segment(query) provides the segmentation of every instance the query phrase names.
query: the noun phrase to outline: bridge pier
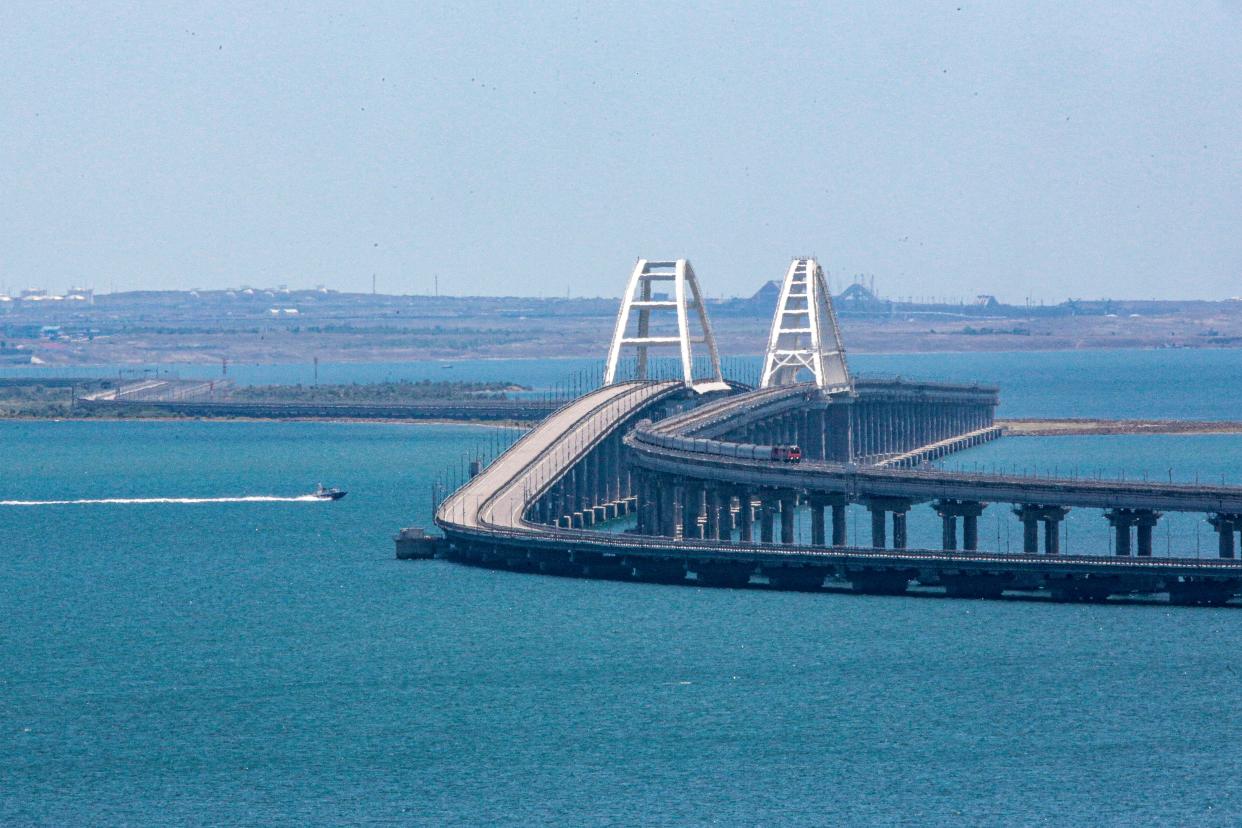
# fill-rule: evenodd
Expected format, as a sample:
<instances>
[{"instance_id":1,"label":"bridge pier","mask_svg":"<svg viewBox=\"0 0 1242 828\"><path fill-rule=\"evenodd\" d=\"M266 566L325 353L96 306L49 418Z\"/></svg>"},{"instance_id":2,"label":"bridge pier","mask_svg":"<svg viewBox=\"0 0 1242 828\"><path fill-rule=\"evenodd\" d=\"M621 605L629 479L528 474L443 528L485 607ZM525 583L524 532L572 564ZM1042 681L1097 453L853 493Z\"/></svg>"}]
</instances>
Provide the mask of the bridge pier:
<instances>
[{"instance_id":1,"label":"bridge pier","mask_svg":"<svg viewBox=\"0 0 1242 828\"><path fill-rule=\"evenodd\" d=\"M628 563L632 565L633 579L647 583L674 584L683 583L686 579L686 567L683 561L677 560L641 557L630 559Z\"/></svg>"},{"instance_id":2,"label":"bridge pier","mask_svg":"<svg viewBox=\"0 0 1242 828\"><path fill-rule=\"evenodd\" d=\"M940 579L948 596L961 598L988 599L1000 598L1005 589L1013 587L1013 575L1000 573L962 572L949 573L942 574Z\"/></svg>"},{"instance_id":3,"label":"bridge pier","mask_svg":"<svg viewBox=\"0 0 1242 828\"><path fill-rule=\"evenodd\" d=\"M738 588L747 585L755 568L753 563L745 562L725 561L717 560L690 561L689 568L695 573L700 584L706 586Z\"/></svg>"},{"instance_id":4,"label":"bridge pier","mask_svg":"<svg viewBox=\"0 0 1242 828\"><path fill-rule=\"evenodd\" d=\"M844 577L849 581L852 591L860 593L878 595L898 595L903 594L907 591L911 577L910 572L869 569L848 571Z\"/></svg>"},{"instance_id":5,"label":"bridge pier","mask_svg":"<svg viewBox=\"0 0 1242 828\"><path fill-rule=\"evenodd\" d=\"M892 548L905 549L907 544L907 514L913 502L906 498L886 497L874 497L866 499L866 506L871 516L872 548L887 548L886 527L887 513L892 512ZM834 507L834 541L836 533L836 511Z\"/></svg>"},{"instance_id":6,"label":"bridge pier","mask_svg":"<svg viewBox=\"0 0 1242 828\"><path fill-rule=\"evenodd\" d=\"M663 479L656 484L658 493L660 534L666 537L675 538L677 534L677 494L676 487L671 479Z\"/></svg>"},{"instance_id":7,"label":"bridge pier","mask_svg":"<svg viewBox=\"0 0 1242 828\"><path fill-rule=\"evenodd\" d=\"M1068 576L1048 579L1046 585L1053 599L1057 601L1071 602L1100 603L1106 601L1111 594L1125 591L1122 580L1115 576L1101 576L1088 573L1077 577Z\"/></svg>"},{"instance_id":8,"label":"bridge pier","mask_svg":"<svg viewBox=\"0 0 1242 828\"><path fill-rule=\"evenodd\" d=\"M700 521L703 511L704 486L700 482L687 480L682 483L683 496L682 505L682 537L686 539L699 539L703 536Z\"/></svg>"},{"instance_id":9,"label":"bridge pier","mask_svg":"<svg viewBox=\"0 0 1242 828\"><path fill-rule=\"evenodd\" d=\"M1185 606L1221 606L1230 600L1242 587L1242 581L1234 579L1223 579L1184 577L1170 580L1166 585L1169 596L1170 603Z\"/></svg>"},{"instance_id":10,"label":"bridge pier","mask_svg":"<svg viewBox=\"0 0 1242 828\"><path fill-rule=\"evenodd\" d=\"M933 503L933 507L942 520L942 548L946 550L957 550L957 519L961 517L963 526L962 537L962 548L967 551L976 551L978 547L978 519L986 505L980 502L943 499Z\"/></svg>"},{"instance_id":11,"label":"bridge pier","mask_svg":"<svg viewBox=\"0 0 1242 828\"><path fill-rule=\"evenodd\" d=\"M1115 508L1106 512L1105 516L1115 531L1115 554L1119 556L1130 556L1132 548L1130 527L1136 527L1137 545L1137 556L1150 557L1152 553L1152 538L1154 526L1161 515L1153 510L1147 509Z\"/></svg>"},{"instance_id":12,"label":"bridge pier","mask_svg":"<svg viewBox=\"0 0 1242 828\"><path fill-rule=\"evenodd\" d=\"M743 542L753 542L754 506L751 492L747 487L737 488L737 494L739 506L739 539Z\"/></svg>"},{"instance_id":13,"label":"bridge pier","mask_svg":"<svg viewBox=\"0 0 1242 828\"><path fill-rule=\"evenodd\" d=\"M815 591L821 589L825 579L829 573L829 567L808 566L804 567L786 566L763 567L762 572L768 579L770 585L776 589L795 591Z\"/></svg>"},{"instance_id":14,"label":"bridge pier","mask_svg":"<svg viewBox=\"0 0 1242 828\"><path fill-rule=\"evenodd\" d=\"M887 548L886 529L886 511L882 508L877 508L869 505L868 509L870 513L871 521L871 536L873 548Z\"/></svg>"},{"instance_id":15,"label":"bridge pier","mask_svg":"<svg viewBox=\"0 0 1242 828\"><path fill-rule=\"evenodd\" d=\"M850 462L853 458L853 444L850 426L853 403L834 402L824 411L825 445L825 459L837 462Z\"/></svg>"},{"instance_id":16,"label":"bridge pier","mask_svg":"<svg viewBox=\"0 0 1242 828\"><path fill-rule=\"evenodd\" d=\"M781 493L780 499L781 523L781 543L787 545L794 544L794 523L797 498L793 492Z\"/></svg>"},{"instance_id":17,"label":"bridge pier","mask_svg":"<svg viewBox=\"0 0 1242 828\"><path fill-rule=\"evenodd\" d=\"M721 498L719 486L710 482L705 488L705 502L706 514L704 526L704 535L705 539L717 541L721 539Z\"/></svg>"},{"instance_id":18,"label":"bridge pier","mask_svg":"<svg viewBox=\"0 0 1242 828\"><path fill-rule=\"evenodd\" d=\"M1151 557L1153 553L1153 530L1162 513L1149 510L1139 510L1137 517L1136 525L1137 543L1137 554L1141 557Z\"/></svg>"},{"instance_id":19,"label":"bridge pier","mask_svg":"<svg viewBox=\"0 0 1242 828\"><path fill-rule=\"evenodd\" d=\"M1049 555L1060 555L1060 542L1059 525L1069 511L1066 507L1031 504L1020 504L1012 509L1023 525L1023 554L1039 554L1039 524L1043 523L1044 535L1044 554Z\"/></svg>"},{"instance_id":20,"label":"bridge pier","mask_svg":"<svg viewBox=\"0 0 1242 828\"><path fill-rule=\"evenodd\" d=\"M1217 513L1208 518L1208 522L1215 528L1219 536L1219 558L1234 558L1234 535L1242 526L1242 515L1223 513Z\"/></svg>"},{"instance_id":21,"label":"bridge pier","mask_svg":"<svg viewBox=\"0 0 1242 828\"><path fill-rule=\"evenodd\" d=\"M846 497L842 495L833 499L831 503L832 517L832 546L844 546L847 542Z\"/></svg>"},{"instance_id":22,"label":"bridge pier","mask_svg":"<svg viewBox=\"0 0 1242 828\"><path fill-rule=\"evenodd\" d=\"M774 540L774 527L775 513L779 506L779 501L773 499L773 494L765 492L761 493L760 516L761 535L760 542L771 544Z\"/></svg>"},{"instance_id":23,"label":"bridge pier","mask_svg":"<svg viewBox=\"0 0 1242 828\"><path fill-rule=\"evenodd\" d=\"M825 527L825 508L826 504L823 498L812 494L809 499L809 504L811 515L811 543L815 546L824 546L826 538Z\"/></svg>"}]
</instances>

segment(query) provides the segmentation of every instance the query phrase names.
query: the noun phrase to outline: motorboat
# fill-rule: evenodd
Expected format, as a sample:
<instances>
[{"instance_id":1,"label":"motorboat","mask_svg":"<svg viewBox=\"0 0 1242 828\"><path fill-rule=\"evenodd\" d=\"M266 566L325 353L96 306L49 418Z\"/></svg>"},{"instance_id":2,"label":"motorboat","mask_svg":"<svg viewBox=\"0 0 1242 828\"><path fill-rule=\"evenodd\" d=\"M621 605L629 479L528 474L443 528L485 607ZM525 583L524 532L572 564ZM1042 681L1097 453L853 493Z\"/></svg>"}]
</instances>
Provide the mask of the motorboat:
<instances>
[{"instance_id":1,"label":"motorboat","mask_svg":"<svg viewBox=\"0 0 1242 828\"><path fill-rule=\"evenodd\" d=\"M346 496L347 492L336 487L325 488L320 482L312 494L313 497L324 500L339 500Z\"/></svg>"}]
</instances>

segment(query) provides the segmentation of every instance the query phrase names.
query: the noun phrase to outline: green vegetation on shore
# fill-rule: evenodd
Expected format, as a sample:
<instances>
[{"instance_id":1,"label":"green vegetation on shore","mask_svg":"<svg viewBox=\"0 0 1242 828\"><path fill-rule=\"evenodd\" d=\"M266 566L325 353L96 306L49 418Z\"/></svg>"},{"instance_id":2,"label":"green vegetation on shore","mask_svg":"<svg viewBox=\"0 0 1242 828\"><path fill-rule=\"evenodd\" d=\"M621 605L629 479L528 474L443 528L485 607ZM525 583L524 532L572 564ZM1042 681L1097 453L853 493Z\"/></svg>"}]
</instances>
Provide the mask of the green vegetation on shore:
<instances>
[{"instance_id":1,"label":"green vegetation on shore","mask_svg":"<svg viewBox=\"0 0 1242 828\"><path fill-rule=\"evenodd\" d=\"M74 415L73 404L77 396L111 387L112 383L104 381L86 386L45 385L35 383L29 384L8 384L0 385L0 418L56 418Z\"/></svg>"},{"instance_id":2,"label":"green vegetation on shore","mask_svg":"<svg viewBox=\"0 0 1242 828\"><path fill-rule=\"evenodd\" d=\"M431 400L504 399L508 393L529 390L526 386L505 382L399 381L393 382L314 385L274 385L233 387L214 399L218 402L401 404ZM157 407L145 407L140 400L118 408L86 408L75 405L84 395L116 387L117 380L93 381L74 385L44 384L32 380L28 382L0 384L0 418L49 418L82 417L112 419L151 418L175 419L183 415Z\"/></svg>"}]
</instances>

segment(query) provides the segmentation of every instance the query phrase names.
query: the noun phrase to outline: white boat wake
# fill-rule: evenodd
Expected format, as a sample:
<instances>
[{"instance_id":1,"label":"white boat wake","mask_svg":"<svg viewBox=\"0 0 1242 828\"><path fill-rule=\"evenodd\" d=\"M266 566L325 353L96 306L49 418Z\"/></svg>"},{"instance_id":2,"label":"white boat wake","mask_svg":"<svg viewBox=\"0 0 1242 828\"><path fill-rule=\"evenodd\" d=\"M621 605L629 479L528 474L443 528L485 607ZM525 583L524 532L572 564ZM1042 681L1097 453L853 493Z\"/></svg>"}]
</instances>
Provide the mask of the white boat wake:
<instances>
[{"instance_id":1,"label":"white boat wake","mask_svg":"<svg viewBox=\"0 0 1242 828\"><path fill-rule=\"evenodd\" d=\"M306 503L331 501L312 494L291 497L259 495L250 496L203 498L115 498L60 500L0 500L0 506L38 506L61 505L118 504L197 504L220 503L242 503L301 502Z\"/></svg>"}]
</instances>

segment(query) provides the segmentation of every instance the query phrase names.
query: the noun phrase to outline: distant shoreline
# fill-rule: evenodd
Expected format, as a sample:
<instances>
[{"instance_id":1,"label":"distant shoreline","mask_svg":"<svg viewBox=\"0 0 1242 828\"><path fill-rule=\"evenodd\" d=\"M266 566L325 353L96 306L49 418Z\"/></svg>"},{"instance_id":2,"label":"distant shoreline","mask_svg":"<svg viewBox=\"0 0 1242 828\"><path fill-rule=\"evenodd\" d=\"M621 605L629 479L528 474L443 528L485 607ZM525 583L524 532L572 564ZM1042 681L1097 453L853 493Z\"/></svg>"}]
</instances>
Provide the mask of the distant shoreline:
<instances>
[{"instance_id":1,"label":"distant shoreline","mask_svg":"<svg viewBox=\"0 0 1242 828\"><path fill-rule=\"evenodd\" d=\"M1012 418L997 418L996 425L1004 427L1006 436L1027 437L1158 435L1225 435L1242 434L1242 421L1222 420L1129 419L1089 418ZM469 426L483 428L531 428L531 422L454 419L408 419L321 417L190 417L180 416L102 417L34 416L23 415L0 417L0 422L83 422L106 423L141 422L181 423L308 423Z\"/></svg>"},{"instance_id":2,"label":"distant shoreline","mask_svg":"<svg viewBox=\"0 0 1242 828\"><path fill-rule=\"evenodd\" d=\"M989 354L997 356L1048 353L1114 353L1137 352L1241 352L1242 345L1164 347L1159 345L1059 347L1007 349L915 349L871 350L846 346L846 354L873 356L923 356L938 355L951 356ZM390 358L336 359L319 359L320 368L341 365L347 366L452 363L456 365L483 362L570 362L593 361L602 364L606 360L603 355L563 356L501 356L489 355L434 358L394 355ZM92 369L138 368L153 366L172 369L180 367L219 366L220 359L202 360L189 359L176 361L44 362L37 364L0 364L0 372L32 370L32 375L42 369L69 370L77 368ZM314 364L313 357L305 360L254 361L230 359L230 368L254 368L308 367ZM764 355L760 352L728 354L728 358L761 360Z\"/></svg>"},{"instance_id":3,"label":"distant shoreline","mask_svg":"<svg viewBox=\"0 0 1242 828\"><path fill-rule=\"evenodd\" d=\"M427 419L347 418L337 417L333 418L301 417L278 418L246 417L194 417L178 416L156 417L149 416L133 417L89 417L20 415L0 417L0 423L11 422L76 422L109 423L144 422L177 423L325 423L352 424L431 425L448 425L487 428L530 428L530 423L514 421Z\"/></svg>"}]
</instances>

